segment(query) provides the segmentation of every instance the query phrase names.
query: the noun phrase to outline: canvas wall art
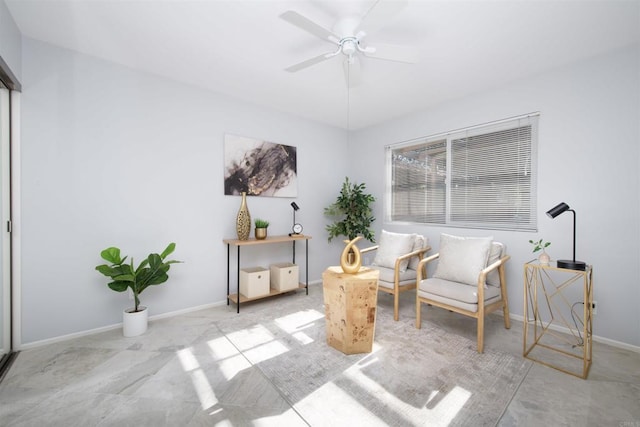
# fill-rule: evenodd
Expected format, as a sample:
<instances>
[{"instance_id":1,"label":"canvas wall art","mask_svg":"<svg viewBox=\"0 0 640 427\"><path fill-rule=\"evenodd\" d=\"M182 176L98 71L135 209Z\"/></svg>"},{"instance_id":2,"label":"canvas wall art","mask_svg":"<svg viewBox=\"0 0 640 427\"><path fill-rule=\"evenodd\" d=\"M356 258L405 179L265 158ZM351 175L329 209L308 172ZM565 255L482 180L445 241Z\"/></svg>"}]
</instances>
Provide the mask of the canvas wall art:
<instances>
[{"instance_id":1,"label":"canvas wall art","mask_svg":"<svg viewBox=\"0 0 640 427\"><path fill-rule=\"evenodd\" d=\"M224 187L225 195L239 195L243 192L255 196L284 197L297 197L297 156L296 147L279 144L230 134L226 134L224 144L224 156L225 166Z\"/></svg>"}]
</instances>

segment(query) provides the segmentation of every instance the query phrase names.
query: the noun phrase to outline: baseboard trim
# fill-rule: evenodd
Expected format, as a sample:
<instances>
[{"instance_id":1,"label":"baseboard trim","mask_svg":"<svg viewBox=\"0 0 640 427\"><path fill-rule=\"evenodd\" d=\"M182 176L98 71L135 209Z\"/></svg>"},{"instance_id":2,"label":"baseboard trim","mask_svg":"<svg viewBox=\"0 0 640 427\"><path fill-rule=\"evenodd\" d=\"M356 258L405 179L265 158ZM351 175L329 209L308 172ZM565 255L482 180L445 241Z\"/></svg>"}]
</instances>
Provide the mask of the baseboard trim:
<instances>
[{"instance_id":1,"label":"baseboard trim","mask_svg":"<svg viewBox=\"0 0 640 427\"><path fill-rule=\"evenodd\" d=\"M96 334L120 328L122 328L122 323L115 324L89 330L74 333L20 345L16 350L27 350L40 347L45 345L67 341L73 339ZM219 306L226 305L226 298L225 300L184 309L160 314L149 317L149 321L152 321L189 313Z\"/></svg>"},{"instance_id":2,"label":"baseboard trim","mask_svg":"<svg viewBox=\"0 0 640 427\"><path fill-rule=\"evenodd\" d=\"M18 351L31 349L54 343L63 342L72 339L104 332L122 327L122 323L119 323L99 328L75 333L38 341L17 346L16 350ZM176 316L210 308L221 306L226 304L226 298L225 300L161 314L149 317L149 320L152 321ZM640 346L636 346L626 343L595 335L593 335L593 341L603 343L618 348L640 353ZM569 329L555 325L551 325L550 328L564 333L569 333ZM519 315L510 314L510 318L524 323L524 317ZM322 280L309 281L309 286L322 285ZM493 312L498 315L502 317L502 312Z\"/></svg>"}]
</instances>

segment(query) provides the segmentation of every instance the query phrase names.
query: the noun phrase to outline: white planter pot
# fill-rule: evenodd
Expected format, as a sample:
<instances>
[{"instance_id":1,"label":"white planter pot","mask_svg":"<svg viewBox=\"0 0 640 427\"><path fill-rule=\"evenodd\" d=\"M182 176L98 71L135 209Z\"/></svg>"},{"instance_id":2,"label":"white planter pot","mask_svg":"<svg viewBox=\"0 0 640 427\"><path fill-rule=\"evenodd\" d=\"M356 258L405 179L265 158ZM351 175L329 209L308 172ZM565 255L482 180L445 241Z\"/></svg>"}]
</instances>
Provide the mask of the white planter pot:
<instances>
[{"instance_id":1,"label":"white planter pot","mask_svg":"<svg viewBox=\"0 0 640 427\"><path fill-rule=\"evenodd\" d=\"M134 312L134 308L127 309L123 313L123 333L125 337L133 337L138 336L146 332L148 323L148 312L147 307L143 306L139 306L140 311Z\"/></svg>"},{"instance_id":2,"label":"white planter pot","mask_svg":"<svg viewBox=\"0 0 640 427\"><path fill-rule=\"evenodd\" d=\"M541 255L538 258L539 261L541 265L549 265L550 261L550 259L549 255L545 252L543 251Z\"/></svg>"}]
</instances>

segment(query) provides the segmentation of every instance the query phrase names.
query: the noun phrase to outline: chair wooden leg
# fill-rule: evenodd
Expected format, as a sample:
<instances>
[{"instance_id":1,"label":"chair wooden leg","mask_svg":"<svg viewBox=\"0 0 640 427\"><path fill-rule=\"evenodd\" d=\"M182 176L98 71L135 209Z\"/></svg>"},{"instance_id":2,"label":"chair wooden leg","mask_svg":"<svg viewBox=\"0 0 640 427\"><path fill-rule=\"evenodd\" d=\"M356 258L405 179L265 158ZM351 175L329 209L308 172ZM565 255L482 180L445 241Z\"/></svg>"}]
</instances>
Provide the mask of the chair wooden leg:
<instances>
[{"instance_id":1,"label":"chair wooden leg","mask_svg":"<svg viewBox=\"0 0 640 427\"><path fill-rule=\"evenodd\" d=\"M505 300L503 307L504 322L505 326L506 329L510 329L510 318L508 305L506 301Z\"/></svg>"},{"instance_id":2,"label":"chair wooden leg","mask_svg":"<svg viewBox=\"0 0 640 427\"><path fill-rule=\"evenodd\" d=\"M477 322L478 320L477 327L477 349L478 353L483 353L484 341L484 316L480 316L482 317L478 317Z\"/></svg>"},{"instance_id":3,"label":"chair wooden leg","mask_svg":"<svg viewBox=\"0 0 640 427\"><path fill-rule=\"evenodd\" d=\"M501 297L503 301L503 311L505 326L506 329L510 329L510 320L508 304L508 296L506 286L506 282L504 265L499 266L499 272L501 293Z\"/></svg>"},{"instance_id":4,"label":"chair wooden leg","mask_svg":"<svg viewBox=\"0 0 640 427\"><path fill-rule=\"evenodd\" d=\"M416 321L415 325L417 329L421 329L421 303L419 299L416 294Z\"/></svg>"},{"instance_id":5,"label":"chair wooden leg","mask_svg":"<svg viewBox=\"0 0 640 427\"><path fill-rule=\"evenodd\" d=\"M397 321L399 320L399 292L396 292L394 295L394 320Z\"/></svg>"}]
</instances>

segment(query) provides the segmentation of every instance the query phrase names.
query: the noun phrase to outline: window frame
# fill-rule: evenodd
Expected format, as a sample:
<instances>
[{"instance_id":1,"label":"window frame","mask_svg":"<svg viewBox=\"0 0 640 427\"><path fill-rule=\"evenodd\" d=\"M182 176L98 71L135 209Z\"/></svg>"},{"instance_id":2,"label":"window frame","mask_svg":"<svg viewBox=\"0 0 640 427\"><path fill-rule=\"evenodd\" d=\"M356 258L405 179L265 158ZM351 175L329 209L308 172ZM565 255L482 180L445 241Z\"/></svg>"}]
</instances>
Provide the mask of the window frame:
<instances>
[{"instance_id":1,"label":"window frame","mask_svg":"<svg viewBox=\"0 0 640 427\"><path fill-rule=\"evenodd\" d=\"M415 224L445 227L518 231L537 231L537 157L539 118L540 114L538 112L418 138L385 147L385 193L384 212L385 222L397 224ZM471 221L457 221L452 219L452 163L453 159L452 150L453 142L463 139L482 140L482 136L495 133L498 138L506 138L518 129L530 127L529 139L525 133L523 139L517 130L517 144L517 163L509 167L509 153L491 152L478 159L486 163L483 177L489 176L491 171L487 162L488 156L497 154L496 160L501 167L513 168L511 181L507 178L497 181L500 185L514 184L516 189L510 188L508 195L512 197L511 204L507 204L507 213L512 213L514 218L519 211L523 219L519 221L511 221L500 216L500 209L496 209L491 218ZM418 216L410 213L410 201L401 206L394 205L399 195L395 191L399 184L393 178L398 176L398 170L393 168L399 164L396 156L403 151L412 151L427 150L430 145L442 143L446 144L445 198L444 221L438 222L422 221ZM442 208L438 205L434 211L428 212L429 205L425 205L425 218L439 218L435 211ZM420 192L413 193L409 190L404 197L421 196ZM424 181L418 180L418 184L428 186L429 177L425 176ZM405 209L404 218L398 219L402 214L394 209ZM423 194L424 204L428 199L426 186ZM505 142L511 145L512 141L498 139L497 144ZM521 202L526 202L524 211L518 208ZM525 186L525 190L519 191L520 182ZM406 171L405 174L410 181L411 171ZM496 182L488 181L486 185L494 185ZM456 212L466 212L465 208ZM520 148L529 149L521 152ZM418 207L422 201L418 200ZM479 192L482 195L490 194Z\"/></svg>"}]
</instances>

